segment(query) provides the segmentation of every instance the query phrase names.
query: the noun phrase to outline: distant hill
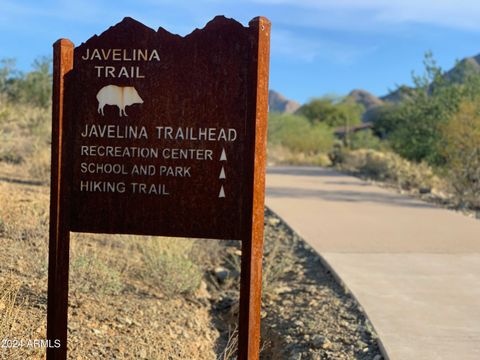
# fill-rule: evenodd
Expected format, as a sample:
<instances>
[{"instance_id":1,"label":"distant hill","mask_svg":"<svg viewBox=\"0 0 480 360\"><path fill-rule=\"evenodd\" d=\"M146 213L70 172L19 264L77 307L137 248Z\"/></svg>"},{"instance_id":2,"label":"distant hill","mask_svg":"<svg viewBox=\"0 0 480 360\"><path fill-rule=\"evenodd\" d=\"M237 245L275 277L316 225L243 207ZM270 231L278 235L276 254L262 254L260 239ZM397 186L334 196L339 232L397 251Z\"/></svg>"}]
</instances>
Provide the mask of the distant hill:
<instances>
[{"instance_id":1,"label":"distant hill","mask_svg":"<svg viewBox=\"0 0 480 360\"><path fill-rule=\"evenodd\" d=\"M362 105L366 109L362 116L362 122L369 122L373 113L374 113L375 109L384 105L384 101L369 92L365 90L359 89L355 89L348 94L348 98L349 97L353 98L355 102Z\"/></svg>"},{"instance_id":2,"label":"distant hill","mask_svg":"<svg viewBox=\"0 0 480 360\"><path fill-rule=\"evenodd\" d=\"M409 97L411 93L414 89L410 87L405 85L401 85L395 90L384 96L380 97L380 99L384 102L398 103L403 100Z\"/></svg>"},{"instance_id":3,"label":"distant hill","mask_svg":"<svg viewBox=\"0 0 480 360\"><path fill-rule=\"evenodd\" d=\"M286 97L279 93L273 90L269 90L268 103L269 101L269 111L272 112L289 113L293 113L301 106L298 102L291 100L287 99Z\"/></svg>"},{"instance_id":4,"label":"distant hill","mask_svg":"<svg viewBox=\"0 0 480 360\"><path fill-rule=\"evenodd\" d=\"M409 98L413 92L413 88L406 85L401 85L396 89L383 96L378 97L363 89L356 89L351 91L348 96L353 98L358 103L365 107L365 112L362 116L363 122L369 122L376 109L391 103L395 104ZM446 78L458 83L463 83L468 75L480 73L480 54L472 57L467 57L458 62L454 67L445 73ZM289 99L274 90L269 90L269 112L293 113L302 106L297 102Z\"/></svg>"},{"instance_id":5,"label":"distant hill","mask_svg":"<svg viewBox=\"0 0 480 360\"><path fill-rule=\"evenodd\" d=\"M480 73L480 54L473 57L467 57L458 62L453 68L449 70L444 73L445 78L454 82L459 83L463 83L468 75L472 74L476 74ZM413 90L413 88L405 85L402 85L395 90L384 96L379 98L384 101L387 102L397 103L409 97Z\"/></svg>"},{"instance_id":6,"label":"distant hill","mask_svg":"<svg viewBox=\"0 0 480 360\"><path fill-rule=\"evenodd\" d=\"M365 90L360 89L356 89L351 91L347 96L353 98L356 102L364 106L364 107L367 111L373 108L383 105L383 101L379 98Z\"/></svg>"},{"instance_id":7,"label":"distant hill","mask_svg":"<svg viewBox=\"0 0 480 360\"><path fill-rule=\"evenodd\" d=\"M457 63L451 70L447 71L445 75L448 79L458 83L462 83L469 74L473 74L480 73L480 55L473 57L469 57L465 58Z\"/></svg>"}]
</instances>

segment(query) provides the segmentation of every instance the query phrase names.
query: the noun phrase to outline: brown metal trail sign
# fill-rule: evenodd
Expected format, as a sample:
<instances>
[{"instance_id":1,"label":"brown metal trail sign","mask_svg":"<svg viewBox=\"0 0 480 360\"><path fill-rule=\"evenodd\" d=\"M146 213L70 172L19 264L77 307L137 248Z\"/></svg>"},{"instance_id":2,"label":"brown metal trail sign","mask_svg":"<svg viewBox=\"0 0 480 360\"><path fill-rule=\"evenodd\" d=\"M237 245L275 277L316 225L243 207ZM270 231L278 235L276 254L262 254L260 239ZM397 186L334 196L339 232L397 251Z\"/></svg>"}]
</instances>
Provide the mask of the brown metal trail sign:
<instances>
[{"instance_id":1,"label":"brown metal trail sign","mask_svg":"<svg viewBox=\"0 0 480 360\"><path fill-rule=\"evenodd\" d=\"M258 359L259 354L262 256L263 250L263 224L270 23L265 17L254 18L246 28L232 19L217 17L203 28L183 37L171 34L162 28L155 31L132 19L128 18L75 48L69 40L60 39L54 45L53 119L47 334L48 341L60 340L60 347L47 349L47 360L66 359L67 337L69 242L70 231L100 233L151 235L242 240L242 259L239 324L239 359Z\"/></svg>"}]
</instances>

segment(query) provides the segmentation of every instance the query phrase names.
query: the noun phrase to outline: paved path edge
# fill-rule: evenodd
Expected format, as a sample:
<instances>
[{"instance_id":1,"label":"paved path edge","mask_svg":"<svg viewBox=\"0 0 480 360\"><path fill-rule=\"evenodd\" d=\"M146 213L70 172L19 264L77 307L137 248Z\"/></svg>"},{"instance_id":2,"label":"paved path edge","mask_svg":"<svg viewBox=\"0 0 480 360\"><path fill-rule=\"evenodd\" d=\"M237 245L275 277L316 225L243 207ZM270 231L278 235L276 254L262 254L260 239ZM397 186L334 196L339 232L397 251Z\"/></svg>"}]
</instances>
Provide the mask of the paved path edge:
<instances>
[{"instance_id":1,"label":"paved path edge","mask_svg":"<svg viewBox=\"0 0 480 360\"><path fill-rule=\"evenodd\" d=\"M322 254L317 251L314 247L309 244L307 240L288 223L284 218L279 215L268 206L266 207L279 218L289 229L303 240L315 253L319 258L323 266L330 272L337 283L350 293L356 302L361 308L362 312L371 325L375 331L377 335L376 341L382 356L386 360L391 360L387 352L382 340L379 335L377 329L376 331L375 325L371 320L368 314L363 306L358 299L356 295L347 285L339 275L338 273L324 257Z\"/></svg>"}]
</instances>

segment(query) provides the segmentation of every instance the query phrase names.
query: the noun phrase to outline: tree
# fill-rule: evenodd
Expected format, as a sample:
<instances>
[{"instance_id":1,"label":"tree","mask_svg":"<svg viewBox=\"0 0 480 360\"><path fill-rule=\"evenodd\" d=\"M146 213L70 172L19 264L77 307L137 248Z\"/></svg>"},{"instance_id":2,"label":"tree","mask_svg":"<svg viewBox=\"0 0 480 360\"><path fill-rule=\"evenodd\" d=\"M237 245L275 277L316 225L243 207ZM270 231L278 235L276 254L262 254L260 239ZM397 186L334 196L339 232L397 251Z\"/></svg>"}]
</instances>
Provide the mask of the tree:
<instances>
[{"instance_id":1,"label":"tree","mask_svg":"<svg viewBox=\"0 0 480 360\"><path fill-rule=\"evenodd\" d=\"M441 127L458 111L460 103L464 100L477 98L480 93L480 75L471 73L466 75L463 84L450 80L436 64L431 53L426 53L424 62L425 70L423 75L412 74L415 87L404 100L400 103L378 111L374 120L375 131L387 137L395 151L407 159L419 162L426 161L432 165L442 165L445 161L444 153L441 151L442 143Z\"/></svg>"},{"instance_id":2,"label":"tree","mask_svg":"<svg viewBox=\"0 0 480 360\"><path fill-rule=\"evenodd\" d=\"M350 140L350 146L352 150L361 149L373 149L377 150L381 148L382 144L380 138L375 135L372 130L368 129L356 132L351 135Z\"/></svg>"},{"instance_id":3,"label":"tree","mask_svg":"<svg viewBox=\"0 0 480 360\"><path fill-rule=\"evenodd\" d=\"M334 142L333 130L328 126L322 123L317 123L313 124L306 118L302 116L289 114L269 114L268 140L270 145L278 145L288 149L294 153L303 153L307 155L314 155L322 153L326 153L330 151Z\"/></svg>"},{"instance_id":4,"label":"tree","mask_svg":"<svg viewBox=\"0 0 480 360\"><path fill-rule=\"evenodd\" d=\"M50 58L46 57L40 57L35 60L32 66L33 70L27 73L23 73L17 70L13 59L5 59L0 61L0 92L6 95L11 101L26 103L45 108L49 106L51 99L52 70L51 68L52 62Z\"/></svg>"},{"instance_id":5,"label":"tree","mask_svg":"<svg viewBox=\"0 0 480 360\"><path fill-rule=\"evenodd\" d=\"M16 69L16 63L15 59L7 58L9 59L0 59L0 93L7 94L8 90L15 78L20 75Z\"/></svg>"},{"instance_id":6,"label":"tree","mask_svg":"<svg viewBox=\"0 0 480 360\"><path fill-rule=\"evenodd\" d=\"M309 119L313 123L323 123L332 127L347 127L360 124L361 122L361 117L364 111L364 107L356 102L351 98L341 98L330 96L327 96L313 99L308 103L302 106L297 112L297 114L302 115Z\"/></svg>"},{"instance_id":7,"label":"tree","mask_svg":"<svg viewBox=\"0 0 480 360\"><path fill-rule=\"evenodd\" d=\"M401 105L393 103L386 103L386 104L375 108L371 110L370 120L373 124L373 132L378 136L383 139L387 138L396 130L400 127L403 119L401 112Z\"/></svg>"},{"instance_id":8,"label":"tree","mask_svg":"<svg viewBox=\"0 0 480 360\"><path fill-rule=\"evenodd\" d=\"M465 101L460 104L459 109L441 128L441 133L443 140L442 153L446 160L448 175L459 205L461 205L480 210L480 106L476 103L472 101Z\"/></svg>"}]
</instances>

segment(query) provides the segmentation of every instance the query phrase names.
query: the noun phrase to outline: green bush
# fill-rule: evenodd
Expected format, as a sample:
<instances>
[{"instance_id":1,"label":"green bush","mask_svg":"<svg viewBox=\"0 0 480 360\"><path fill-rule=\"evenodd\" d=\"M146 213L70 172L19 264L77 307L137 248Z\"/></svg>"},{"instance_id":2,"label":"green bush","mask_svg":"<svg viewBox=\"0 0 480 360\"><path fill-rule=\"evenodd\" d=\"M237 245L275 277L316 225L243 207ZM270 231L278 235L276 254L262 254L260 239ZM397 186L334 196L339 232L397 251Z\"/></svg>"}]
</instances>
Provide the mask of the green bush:
<instances>
[{"instance_id":1,"label":"green bush","mask_svg":"<svg viewBox=\"0 0 480 360\"><path fill-rule=\"evenodd\" d=\"M425 72L422 76L413 76L414 87L408 93L399 104L382 107L374 112L373 117L376 133L387 137L393 149L404 158L418 162L424 161L434 166L444 166L446 159L442 150L443 144L441 129L449 120L453 116L458 112L460 104L464 101L478 101L480 92L480 73L468 71L461 72L462 76L461 82L457 76L453 77L441 70L436 64L431 53L427 53L424 60Z\"/></svg>"},{"instance_id":2,"label":"green bush","mask_svg":"<svg viewBox=\"0 0 480 360\"><path fill-rule=\"evenodd\" d=\"M41 57L36 59L32 65L33 70L27 73L16 70L16 63L14 59L4 59L0 61L0 93L4 94L13 102L18 103L29 104L38 107L47 108L51 102L52 80L52 60L47 57Z\"/></svg>"},{"instance_id":3,"label":"green bush","mask_svg":"<svg viewBox=\"0 0 480 360\"><path fill-rule=\"evenodd\" d=\"M285 148L294 153L303 153L307 155L313 155L323 153L327 153L331 148L334 142L333 130L327 125L320 123L312 124L304 117L296 115L280 114L270 114L269 118L268 141L271 146L280 146Z\"/></svg>"},{"instance_id":4,"label":"green bush","mask_svg":"<svg viewBox=\"0 0 480 360\"><path fill-rule=\"evenodd\" d=\"M372 130L368 129L367 130L359 131L351 135L349 139L351 149L355 150L358 149L373 149L377 150L382 147L382 143L380 139L375 135L374 135Z\"/></svg>"}]
</instances>

